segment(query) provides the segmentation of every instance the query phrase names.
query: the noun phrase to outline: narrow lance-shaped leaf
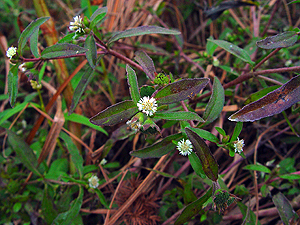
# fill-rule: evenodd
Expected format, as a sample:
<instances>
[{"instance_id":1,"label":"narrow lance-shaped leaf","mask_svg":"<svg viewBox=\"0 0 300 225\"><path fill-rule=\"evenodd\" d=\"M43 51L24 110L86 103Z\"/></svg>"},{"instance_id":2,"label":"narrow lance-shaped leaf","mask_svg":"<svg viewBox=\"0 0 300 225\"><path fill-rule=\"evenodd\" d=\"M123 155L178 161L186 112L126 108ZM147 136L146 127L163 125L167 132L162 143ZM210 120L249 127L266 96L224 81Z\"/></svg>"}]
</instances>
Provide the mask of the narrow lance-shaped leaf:
<instances>
[{"instance_id":1,"label":"narrow lance-shaped leaf","mask_svg":"<svg viewBox=\"0 0 300 225\"><path fill-rule=\"evenodd\" d=\"M280 217L284 223L285 224L287 225L290 224L290 220L295 216L297 216L296 212L293 209L293 208L286 197L281 193L280 192L274 196L273 197L272 199L279 213Z\"/></svg>"},{"instance_id":2,"label":"narrow lance-shaped leaf","mask_svg":"<svg viewBox=\"0 0 300 225\"><path fill-rule=\"evenodd\" d=\"M11 106L14 107L17 96L18 90L18 68L19 64L15 64L17 65L12 66L10 70L9 69L8 78L8 91L10 103Z\"/></svg>"},{"instance_id":3,"label":"narrow lance-shaped leaf","mask_svg":"<svg viewBox=\"0 0 300 225\"><path fill-rule=\"evenodd\" d=\"M239 121L244 122L248 121L252 122L256 120L274 115L279 113L288 108L299 101L300 101L300 75L298 75L279 88L271 92L264 97L243 107L243 108L229 117L229 120L234 121Z\"/></svg>"},{"instance_id":4,"label":"narrow lance-shaped leaf","mask_svg":"<svg viewBox=\"0 0 300 225\"><path fill-rule=\"evenodd\" d=\"M18 50L20 55L22 55L23 48L25 47L26 43L31 36L43 23L47 21L50 17L41 17L31 22L24 30L21 34L18 41Z\"/></svg>"},{"instance_id":5,"label":"narrow lance-shaped leaf","mask_svg":"<svg viewBox=\"0 0 300 225\"><path fill-rule=\"evenodd\" d=\"M13 132L11 130L7 130L8 137L8 141L12 147L15 152L16 152L17 156L24 166L38 176L42 176L38 169L37 170L38 164L37 158L33 151L24 140L23 140Z\"/></svg>"},{"instance_id":6,"label":"narrow lance-shaped leaf","mask_svg":"<svg viewBox=\"0 0 300 225\"><path fill-rule=\"evenodd\" d=\"M140 95L138 85L137 77L135 72L128 64L126 65L127 79L128 83L131 97L134 102L137 103L140 99Z\"/></svg>"},{"instance_id":7,"label":"narrow lance-shaped leaf","mask_svg":"<svg viewBox=\"0 0 300 225\"><path fill-rule=\"evenodd\" d=\"M92 15L90 19L91 24L90 25L90 29L92 29L101 22L102 22L107 13L107 7L101 7L103 8L98 8Z\"/></svg>"},{"instance_id":8,"label":"narrow lance-shaped leaf","mask_svg":"<svg viewBox=\"0 0 300 225\"><path fill-rule=\"evenodd\" d=\"M230 140L230 142L232 142L236 140L237 140L237 139L241 132L243 127L243 123L241 122L237 122L233 132L232 136Z\"/></svg>"},{"instance_id":9,"label":"narrow lance-shaped leaf","mask_svg":"<svg viewBox=\"0 0 300 225\"><path fill-rule=\"evenodd\" d=\"M175 135L171 135L156 143L150 146L139 150L132 151L129 153L133 156L140 158L158 158L170 152L176 147L173 143L172 141L175 140L179 140L182 138L182 134L173 134Z\"/></svg>"},{"instance_id":10,"label":"narrow lance-shaped leaf","mask_svg":"<svg viewBox=\"0 0 300 225\"><path fill-rule=\"evenodd\" d=\"M159 119L174 120L193 120L203 122L205 121L196 113L192 112L181 111L183 112L175 112L157 113L155 115L155 119Z\"/></svg>"},{"instance_id":11,"label":"narrow lance-shaped leaf","mask_svg":"<svg viewBox=\"0 0 300 225\"><path fill-rule=\"evenodd\" d=\"M124 121L128 120L130 118L138 112L137 104L130 100L126 100L126 101L121 102L111 106L104 110L100 112L96 115L90 119L90 122L96 125L102 126L101 125L111 126L121 122Z\"/></svg>"},{"instance_id":12,"label":"narrow lance-shaped leaf","mask_svg":"<svg viewBox=\"0 0 300 225\"><path fill-rule=\"evenodd\" d=\"M38 58L40 57L38 49L38 37L39 29L36 29L33 33L30 38L30 49L32 53L34 56L34 57Z\"/></svg>"},{"instance_id":13,"label":"narrow lance-shaped leaf","mask_svg":"<svg viewBox=\"0 0 300 225\"><path fill-rule=\"evenodd\" d=\"M208 41L210 41L216 44L220 47L234 55L244 61L252 65L255 63L251 60L251 59L249 54L246 51L239 47L229 42L221 40L216 40L208 39Z\"/></svg>"},{"instance_id":14,"label":"narrow lance-shaped leaf","mask_svg":"<svg viewBox=\"0 0 300 225\"><path fill-rule=\"evenodd\" d=\"M213 134L208 131L202 129L196 128L189 128L202 138L211 142L218 143L219 143L219 139Z\"/></svg>"},{"instance_id":15,"label":"narrow lance-shaped leaf","mask_svg":"<svg viewBox=\"0 0 300 225\"><path fill-rule=\"evenodd\" d=\"M179 81L170 84L166 86L156 93L155 98L162 104L169 104L185 100L189 98L191 98L196 95L206 86L210 79L206 78L194 78L190 79L183 79Z\"/></svg>"},{"instance_id":16,"label":"narrow lance-shaped leaf","mask_svg":"<svg viewBox=\"0 0 300 225\"><path fill-rule=\"evenodd\" d=\"M189 221L192 217L198 214L202 209L203 205L212 195L212 188L210 188L204 195L197 200L193 202L187 206L185 208L182 212L181 214L175 222L175 225L179 225L184 224L184 223Z\"/></svg>"},{"instance_id":17,"label":"narrow lance-shaped leaf","mask_svg":"<svg viewBox=\"0 0 300 225\"><path fill-rule=\"evenodd\" d=\"M189 154L188 157L190 162L193 169L197 175L203 179L206 177L206 176L203 170L203 167L199 158L194 152L191 152L190 156Z\"/></svg>"},{"instance_id":18,"label":"narrow lance-shaped leaf","mask_svg":"<svg viewBox=\"0 0 300 225\"><path fill-rule=\"evenodd\" d=\"M96 43L94 37L91 35L90 35L86 38L85 43L85 49L87 49L86 53L86 57L88 61L90 66L94 69L96 65L97 59L97 52Z\"/></svg>"},{"instance_id":19,"label":"narrow lance-shaped leaf","mask_svg":"<svg viewBox=\"0 0 300 225\"><path fill-rule=\"evenodd\" d=\"M297 32L293 31L288 31L277 35L268 37L262 40L256 42L256 45L261 48L266 49L271 49L288 47L294 45L297 40L298 37Z\"/></svg>"},{"instance_id":20,"label":"narrow lance-shaped leaf","mask_svg":"<svg viewBox=\"0 0 300 225\"><path fill-rule=\"evenodd\" d=\"M72 56L76 56L77 54L81 54L86 52L88 50L86 49L74 44L64 43L60 43L46 48L45 49L41 54L41 58L44 59L50 59L59 57Z\"/></svg>"},{"instance_id":21,"label":"narrow lance-shaped leaf","mask_svg":"<svg viewBox=\"0 0 300 225\"><path fill-rule=\"evenodd\" d=\"M135 52L135 59L140 65L143 69L147 76L150 80L154 80L155 78L156 70L152 59L143 51L139 51Z\"/></svg>"},{"instance_id":22,"label":"narrow lance-shaped leaf","mask_svg":"<svg viewBox=\"0 0 300 225\"><path fill-rule=\"evenodd\" d=\"M204 173L205 173L208 178L214 181L218 180L218 165L216 161L209 148L202 138L196 133L190 129L189 128L185 128L186 133L193 146L193 151L196 153L200 160L202 164Z\"/></svg>"},{"instance_id":23,"label":"narrow lance-shaped leaf","mask_svg":"<svg viewBox=\"0 0 300 225\"><path fill-rule=\"evenodd\" d=\"M109 45L109 44L118 40L122 38L137 36L148 34L165 34L176 35L180 34L180 32L176 30L172 30L156 26L142 26L138 27L130 29L124 31L118 32L109 39L107 44Z\"/></svg>"},{"instance_id":24,"label":"narrow lance-shaped leaf","mask_svg":"<svg viewBox=\"0 0 300 225\"><path fill-rule=\"evenodd\" d=\"M204 112L203 117L203 119L207 122L205 123L210 123L217 119L219 115L222 111L224 105L225 99L224 89L221 84L218 78L216 76L214 79L212 94Z\"/></svg>"}]
</instances>

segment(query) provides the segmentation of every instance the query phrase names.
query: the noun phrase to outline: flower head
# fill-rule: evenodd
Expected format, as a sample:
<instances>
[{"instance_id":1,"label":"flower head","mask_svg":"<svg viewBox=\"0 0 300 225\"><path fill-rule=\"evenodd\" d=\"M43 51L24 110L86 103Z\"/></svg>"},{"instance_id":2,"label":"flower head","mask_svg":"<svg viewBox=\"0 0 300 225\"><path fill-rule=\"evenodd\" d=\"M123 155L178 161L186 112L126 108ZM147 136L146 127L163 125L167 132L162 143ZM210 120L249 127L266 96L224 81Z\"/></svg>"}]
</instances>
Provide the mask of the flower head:
<instances>
[{"instance_id":1,"label":"flower head","mask_svg":"<svg viewBox=\"0 0 300 225\"><path fill-rule=\"evenodd\" d=\"M126 123L130 128L136 132L139 131L142 126L140 122L138 120L132 121L134 120L128 120Z\"/></svg>"},{"instance_id":2,"label":"flower head","mask_svg":"<svg viewBox=\"0 0 300 225\"><path fill-rule=\"evenodd\" d=\"M12 59L12 57L16 55L17 51L17 48L15 47L9 47L7 51L6 52L6 56L11 59Z\"/></svg>"},{"instance_id":3,"label":"flower head","mask_svg":"<svg viewBox=\"0 0 300 225\"><path fill-rule=\"evenodd\" d=\"M102 166L106 164L107 162L108 161L104 158L103 158L100 163L101 166L102 164Z\"/></svg>"},{"instance_id":4,"label":"flower head","mask_svg":"<svg viewBox=\"0 0 300 225\"><path fill-rule=\"evenodd\" d=\"M155 98L151 97L151 98L148 96L143 96L145 97L141 98L137 104L139 110L148 115L146 116L152 116L157 110L157 103Z\"/></svg>"},{"instance_id":5,"label":"flower head","mask_svg":"<svg viewBox=\"0 0 300 225\"><path fill-rule=\"evenodd\" d=\"M69 28L72 32L73 31L80 33L84 33L83 27L84 29L84 24L82 22L82 18L80 16L76 16L72 19L74 19L74 22L70 22L70 24Z\"/></svg>"},{"instance_id":6,"label":"flower head","mask_svg":"<svg viewBox=\"0 0 300 225\"><path fill-rule=\"evenodd\" d=\"M234 142L234 146L236 154L237 153L241 153L243 150L244 144L244 140L243 139L239 140L239 138L236 139L238 140Z\"/></svg>"},{"instance_id":7,"label":"flower head","mask_svg":"<svg viewBox=\"0 0 300 225\"><path fill-rule=\"evenodd\" d=\"M95 175L93 175L89 178L88 182L89 180L89 186L92 188L97 188L99 185L99 180L97 176Z\"/></svg>"},{"instance_id":8,"label":"flower head","mask_svg":"<svg viewBox=\"0 0 300 225\"><path fill-rule=\"evenodd\" d=\"M180 154L186 156L186 155L190 155L192 151L193 147L191 141L187 139L187 140L182 139L182 140L178 142L177 147L178 151L179 149Z\"/></svg>"}]
</instances>

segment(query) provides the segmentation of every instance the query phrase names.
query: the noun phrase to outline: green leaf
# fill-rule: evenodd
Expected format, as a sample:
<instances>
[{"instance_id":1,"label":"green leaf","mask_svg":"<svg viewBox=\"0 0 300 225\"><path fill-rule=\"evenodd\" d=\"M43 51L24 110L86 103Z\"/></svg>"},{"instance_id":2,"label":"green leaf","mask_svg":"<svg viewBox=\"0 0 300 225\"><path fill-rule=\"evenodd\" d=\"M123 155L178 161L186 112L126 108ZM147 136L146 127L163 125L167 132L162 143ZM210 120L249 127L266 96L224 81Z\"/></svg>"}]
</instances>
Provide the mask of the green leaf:
<instances>
[{"instance_id":1,"label":"green leaf","mask_svg":"<svg viewBox=\"0 0 300 225\"><path fill-rule=\"evenodd\" d=\"M85 49L87 49L86 56L87 59L91 67L94 69L96 65L97 59L97 52L96 43L94 37L92 35L88 35L85 41Z\"/></svg>"},{"instance_id":2,"label":"green leaf","mask_svg":"<svg viewBox=\"0 0 300 225\"><path fill-rule=\"evenodd\" d=\"M202 165L200 160L197 155L193 152L192 151L190 155L188 155L188 157L190 162L193 169L197 175L203 179L206 177L205 173L204 173Z\"/></svg>"},{"instance_id":3,"label":"green leaf","mask_svg":"<svg viewBox=\"0 0 300 225\"><path fill-rule=\"evenodd\" d=\"M86 52L88 50L86 49L74 44L64 43L60 43L49 47L45 48L43 52L41 54L41 58L44 59L49 59L61 57L70 56L76 56L77 54L81 54Z\"/></svg>"},{"instance_id":4,"label":"green leaf","mask_svg":"<svg viewBox=\"0 0 300 225\"><path fill-rule=\"evenodd\" d=\"M108 45L122 38L137 36L148 34L163 34L176 35L180 34L180 32L176 30L172 30L156 26L141 26L139 27L138 27L130 29L124 31L118 32L111 37L108 41L107 43Z\"/></svg>"},{"instance_id":5,"label":"green leaf","mask_svg":"<svg viewBox=\"0 0 300 225\"><path fill-rule=\"evenodd\" d=\"M76 88L75 88L73 96L72 101L68 115L72 114L81 98L87 86L90 82L94 76L96 72L95 70L94 70L90 67L88 67L88 68L82 76Z\"/></svg>"},{"instance_id":6,"label":"green leaf","mask_svg":"<svg viewBox=\"0 0 300 225\"><path fill-rule=\"evenodd\" d=\"M215 40L209 39L207 40L216 44L220 47L234 55L244 61L252 65L255 63L251 60L251 59L249 55L246 51L239 47L229 42L221 40Z\"/></svg>"},{"instance_id":7,"label":"green leaf","mask_svg":"<svg viewBox=\"0 0 300 225\"><path fill-rule=\"evenodd\" d=\"M199 158L203 167L203 170L207 177L213 181L217 181L218 177L218 165L216 161L209 148L203 139L195 132L189 128L185 128L186 133L194 148L193 150L197 155Z\"/></svg>"},{"instance_id":8,"label":"green leaf","mask_svg":"<svg viewBox=\"0 0 300 225\"><path fill-rule=\"evenodd\" d=\"M95 189L94 190L98 197L101 203L105 208L109 209L109 206L107 202L106 201L105 197L102 192L98 189L97 188Z\"/></svg>"},{"instance_id":9,"label":"green leaf","mask_svg":"<svg viewBox=\"0 0 300 225\"><path fill-rule=\"evenodd\" d=\"M69 210L63 213L61 213L57 216L53 222L53 224L58 225L62 225L71 224L71 223L75 218L79 214L83 200L83 196L84 192L82 187L80 187L79 190L79 194L77 198L71 204L71 206Z\"/></svg>"},{"instance_id":10,"label":"green leaf","mask_svg":"<svg viewBox=\"0 0 300 225\"><path fill-rule=\"evenodd\" d=\"M100 126L102 125L111 126L129 119L138 112L137 104L130 100L127 100L113 105L100 112L96 115L91 118L90 121L92 123Z\"/></svg>"},{"instance_id":11,"label":"green leaf","mask_svg":"<svg viewBox=\"0 0 300 225\"><path fill-rule=\"evenodd\" d=\"M33 55L37 58L39 58L40 57L38 47L38 39L39 29L36 29L33 33L30 38L30 49Z\"/></svg>"},{"instance_id":12,"label":"green leaf","mask_svg":"<svg viewBox=\"0 0 300 225\"><path fill-rule=\"evenodd\" d=\"M221 84L218 78L216 76L214 79L212 94L203 114L203 118L206 122L206 124L208 124L212 122L216 119L217 119L220 113L221 113L224 106L225 98L224 89Z\"/></svg>"},{"instance_id":13,"label":"green leaf","mask_svg":"<svg viewBox=\"0 0 300 225\"><path fill-rule=\"evenodd\" d=\"M267 174L271 173L271 170L268 168L262 165L256 164L257 165L253 164L249 164L251 165L248 165L242 168L248 170L258 171L266 173L269 173Z\"/></svg>"},{"instance_id":14,"label":"green leaf","mask_svg":"<svg viewBox=\"0 0 300 225\"><path fill-rule=\"evenodd\" d=\"M207 84L210 80L207 78L196 78L188 79L190 78L186 79L183 79L176 82L170 84L159 90L155 96L156 100L160 102L162 104L169 104L185 100L189 98L191 98L198 94Z\"/></svg>"},{"instance_id":15,"label":"green leaf","mask_svg":"<svg viewBox=\"0 0 300 225\"><path fill-rule=\"evenodd\" d=\"M28 40L40 26L50 18L51 17L42 17L33 21L24 29L19 38L18 43L18 49L19 55L21 55L22 57L22 52Z\"/></svg>"},{"instance_id":16,"label":"green leaf","mask_svg":"<svg viewBox=\"0 0 300 225\"><path fill-rule=\"evenodd\" d=\"M192 112L180 111L182 112L175 112L157 113L155 115L155 119L159 119L174 120L193 120L203 122L205 121L196 113Z\"/></svg>"},{"instance_id":17,"label":"green leaf","mask_svg":"<svg viewBox=\"0 0 300 225\"><path fill-rule=\"evenodd\" d=\"M239 208L242 213L243 217L243 221L244 223L242 224L249 225L255 225L256 223L256 216L253 211L241 202L237 202L237 204ZM257 225L261 225L260 221L258 219L257 224Z\"/></svg>"},{"instance_id":18,"label":"green leaf","mask_svg":"<svg viewBox=\"0 0 300 225\"><path fill-rule=\"evenodd\" d=\"M284 224L288 225L289 223L290 225L290 220L295 216L293 215L297 216L297 215L293 209L293 208L286 197L280 192L278 194L274 195L272 199L279 213L280 217Z\"/></svg>"},{"instance_id":19,"label":"green leaf","mask_svg":"<svg viewBox=\"0 0 300 225\"><path fill-rule=\"evenodd\" d=\"M46 179L58 180L61 176L67 175L69 165L68 164L68 160L65 158L60 158L51 163L51 165L47 173L44 177Z\"/></svg>"},{"instance_id":20,"label":"green leaf","mask_svg":"<svg viewBox=\"0 0 300 225\"><path fill-rule=\"evenodd\" d=\"M135 52L135 59L140 65L143 69L147 76L150 80L154 80L155 78L156 70L152 59L143 51L139 51Z\"/></svg>"},{"instance_id":21,"label":"green leaf","mask_svg":"<svg viewBox=\"0 0 300 225\"><path fill-rule=\"evenodd\" d=\"M126 65L127 79L129 88L131 97L134 103L137 103L140 99L141 98L140 96L138 84L137 77L135 72L128 64Z\"/></svg>"},{"instance_id":22,"label":"green leaf","mask_svg":"<svg viewBox=\"0 0 300 225\"><path fill-rule=\"evenodd\" d=\"M268 37L262 40L256 42L256 45L261 48L266 49L284 48L287 47L294 45L298 38L297 32L293 31L286 31L288 32L281 33L277 35Z\"/></svg>"},{"instance_id":23,"label":"green leaf","mask_svg":"<svg viewBox=\"0 0 300 225\"><path fill-rule=\"evenodd\" d=\"M231 138L230 142L236 141L238 137L242 130L243 124L242 122L238 122L235 127Z\"/></svg>"},{"instance_id":24,"label":"green leaf","mask_svg":"<svg viewBox=\"0 0 300 225\"><path fill-rule=\"evenodd\" d=\"M279 175L279 177L283 179L294 180L300 180L300 175L298 174L286 174L282 175Z\"/></svg>"},{"instance_id":25,"label":"green leaf","mask_svg":"<svg viewBox=\"0 0 300 225\"><path fill-rule=\"evenodd\" d=\"M215 128L218 132L220 134L224 137L226 136L226 132L221 128L219 127L215 127Z\"/></svg>"},{"instance_id":26,"label":"green leaf","mask_svg":"<svg viewBox=\"0 0 300 225\"><path fill-rule=\"evenodd\" d=\"M53 220L57 217L58 213L57 212L54 208L53 202L48 193L48 185L45 185L44 191L41 208L42 210L42 214L44 217L47 224L52 224Z\"/></svg>"},{"instance_id":27,"label":"green leaf","mask_svg":"<svg viewBox=\"0 0 300 225\"><path fill-rule=\"evenodd\" d=\"M206 46L206 51L208 55L213 56L214 51L215 51L218 46L218 45L210 41L207 41ZM211 36L206 40L214 40L212 36Z\"/></svg>"},{"instance_id":28,"label":"green leaf","mask_svg":"<svg viewBox=\"0 0 300 225\"><path fill-rule=\"evenodd\" d=\"M71 156L71 159L76 167L78 171L80 179L81 177L82 179L83 171L83 159L81 155L80 156L79 151L78 149L72 140L66 133L62 132L61 132L59 136L64 141Z\"/></svg>"},{"instance_id":29,"label":"green leaf","mask_svg":"<svg viewBox=\"0 0 300 225\"><path fill-rule=\"evenodd\" d=\"M0 121L0 125L4 122L8 120L9 118L22 110L26 107L27 103L28 102L22 102L24 103L19 104L15 107L10 109L6 109L5 111L0 113L1 117Z\"/></svg>"},{"instance_id":30,"label":"green leaf","mask_svg":"<svg viewBox=\"0 0 300 225\"><path fill-rule=\"evenodd\" d=\"M219 143L219 139L213 134L205 130L197 128L189 128L197 134L202 138L206 140L208 140L215 143Z\"/></svg>"},{"instance_id":31,"label":"green leaf","mask_svg":"<svg viewBox=\"0 0 300 225\"><path fill-rule=\"evenodd\" d=\"M17 65L12 66L9 71L8 76L8 91L10 103L11 106L14 107L17 96L18 90L18 68L19 64L15 64Z\"/></svg>"},{"instance_id":32,"label":"green leaf","mask_svg":"<svg viewBox=\"0 0 300 225\"><path fill-rule=\"evenodd\" d=\"M184 223L189 221L192 217L198 214L202 209L203 204L212 196L212 188L210 188L204 195L197 200L186 206L178 218L175 222L175 225L179 225L184 224Z\"/></svg>"},{"instance_id":33,"label":"green leaf","mask_svg":"<svg viewBox=\"0 0 300 225\"><path fill-rule=\"evenodd\" d=\"M240 121L244 122L248 121L252 122L259 119L267 117L272 116L279 113L288 108L299 101L300 101L300 74L283 85L279 88L271 92L262 98L245 106L240 110L229 117L229 120L234 121Z\"/></svg>"},{"instance_id":34,"label":"green leaf","mask_svg":"<svg viewBox=\"0 0 300 225\"><path fill-rule=\"evenodd\" d=\"M102 22L107 13L107 7L100 7L102 8L98 8L92 15L90 19L90 28L91 30L101 22Z\"/></svg>"},{"instance_id":35,"label":"green leaf","mask_svg":"<svg viewBox=\"0 0 300 225\"><path fill-rule=\"evenodd\" d=\"M139 150L132 151L129 153L133 156L140 158L158 158L172 151L175 147L175 146L172 141L175 140L179 140L182 138L182 134L173 134L175 135L171 135L156 143L150 146Z\"/></svg>"},{"instance_id":36,"label":"green leaf","mask_svg":"<svg viewBox=\"0 0 300 225\"><path fill-rule=\"evenodd\" d=\"M71 42L74 40L74 36L77 34L75 32L71 32L73 33L70 33L64 36L63 38L58 41L58 43L62 43Z\"/></svg>"},{"instance_id":37,"label":"green leaf","mask_svg":"<svg viewBox=\"0 0 300 225\"><path fill-rule=\"evenodd\" d=\"M41 177L42 176L38 169L37 170L38 164L37 158L33 151L24 140L23 140L13 132L11 130L7 130L8 137L8 141L12 147L15 152L16 152L17 156L22 163L23 163L25 167L31 171L36 175Z\"/></svg>"},{"instance_id":38,"label":"green leaf","mask_svg":"<svg viewBox=\"0 0 300 225\"><path fill-rule=\"evenodd\" d=\"M89 118L86 117L82 115L76 114L67 115L69 114L67 113L65 113L64 116L66 121L70 121L85 125L101 132L107 135L108 135L107 131L105 130L101 127L90 123Z\"/></svg>"},{"instance_id":39,"label":"green leaf","mask_svg":"<svg viewBox=\"0 0 300 225\"><path fill-rule=\"evenodd\" d=\"M245 105L250 103L256 101L272 91L273 91L281 86L279 85L273 85L275 86L271 86L263 89L252 94L248 97L244 103Z\"/></svg>"}]
</instances>

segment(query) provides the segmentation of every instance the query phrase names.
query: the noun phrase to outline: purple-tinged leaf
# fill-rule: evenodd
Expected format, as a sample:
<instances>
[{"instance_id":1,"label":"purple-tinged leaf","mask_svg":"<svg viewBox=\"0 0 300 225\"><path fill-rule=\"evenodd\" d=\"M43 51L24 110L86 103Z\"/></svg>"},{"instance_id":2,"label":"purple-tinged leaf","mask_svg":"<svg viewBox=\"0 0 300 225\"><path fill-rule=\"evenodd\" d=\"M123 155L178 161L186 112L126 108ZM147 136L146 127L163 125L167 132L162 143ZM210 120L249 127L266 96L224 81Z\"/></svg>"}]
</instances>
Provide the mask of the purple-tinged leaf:
<instances>
[{"instance_id":1,"label":"purple-tinged leaf","mask_svg":"<svg viewBox=\"0 0 300 225\"><path fill-rule=\"evenodd\" d=\"M171 135L156 143L150 146L139 150L132 151L129 153L133 156L140 158L158 158L170 152L176 147L173 143L172 141L175 140L179 140L182 138L182 134L173 134L175 135Z\"/></svg>"},{"instance_id":2,"label":"purple-tinged leaf","mask_svg":"<svg viewBox=\"0 0 300 225\"><path fill-rule=\"evenodd\" d=\"M135 72L128 64L126 65L127 79L128 83L131 97L134 102L137 103L140 99L141 98L140 95L138 85L137 77Z\"/></svg>"},{"instance_id":3,"label":"purple-tinged leaf","mask_svg":"<svg viewBox=\"0 0 300 225\"><path fill-rule=\"evenodd\" d=\"M191 120L203 122L205 121L196 113L192 112L181 111L183 112L175 112L157 113L155 115L155 119L159 119L174 120Z\"/></svg>"},{"instance_id":4,"label":"purple-tinged leaf","mask_svg":"<svg viewBox=\"0 0 300 225\"><path fill-rule=\"evenodd\" d=\"M139 51L135 52L135 59L140 65L143 69L147 76L150 80L154 80L155 78L156 70L152 59L143 51Z\"/></svg>"},{"instance_id":5,"label":"purple-tinged leaf","mask_svg":"<svg viewBox=\"0 0 300 225\"><path fill-rule=\"evenodd\" d=\"M289 222L294 216L298 217L296 213L288 200L280 191L278 194L274 195L272 199L277 209L281 219L282 220L284 224L288 225L289 224L293 224Z\"/></svg>"},{"instance_id":6,"label":"purple-tinged leaf","mask_svg":"<svg viewBox=\"0 0 300 225\"><path fill-rule=\"evenodd\" d=\"M272 91L273 91L281 86L282 85L273 85L275 86L271 86L263 89L252 94L251 93L249 97L248 97L244 103L244 105L246 105L252 102L256 101Z\"/></svg>"},{"instance_id":7,"label":"purple-tinged leaf","mask_svg":"<svg viewBox=\"0 0 300 225\"><path fill-rule=\"evenodd\" d=\"M204 121L205 119L206 124L208 124L212 122L216 119L217 119L220 113L221 113L224 106L225 98L224 89L221 84L218 78L216 76L214 79L212 94L208 103L206 107L203 116Z\"/></svg>"},{"instance_id":8,"label":"purple-tinged leaf","mask_svg":"<svg viewBox=\"0 0 300 225\"><path fill-rule=\"evenodd\" d=\"M218 177L218 165L216 161L209 148L203 139L196 133L189 128L185 128L186 133L193 146L193 150L199 158L202 164L204 173L205 173L207 177L213 181L217 181Z\"/></svg>"},{"instance_id":9,"label":"purple-tinged leaf","mask_svg":"<svg viewBox=\"0 0 300 225\"><path fill-rule=\"evenodd\" d=\"M130 29L124 31L118 32L111 37L108 41L107 43L108 45L122 38L137 36L148 34L160 34L179 35L180 33L180 32L176 30L172 30L156 26L141 26L139 27L138 27Z\"/></svg>"},{"instance_id":10,"label":"purple-tinged leaf","mask_svg":"<svg viewBox=\"0 0 300 225\"><path fill-rule=\"evenodd\" d=\"M137 104L130 100L126 100L126 101L121 102L111 106L100 112L96 115L90 119L90 122L94 124L99 126L103 125L107 126L111 126L129 119L138 112Z\"/></svg>"},{"instance_id":11,"label":"purple-tinged leaf","mask_svg":"<svg viewBox=\"0 0 300 225\"><path fill-rule=\"evenodd\" d=\"M229 120L234 121L239 121L244 122L248 121L252 122L259 119L267 117L272 116L279 113L288 108L299 101L300 101L300 75L298 75L279 88L271 92L264 97L243 107L243 108L229 117Z\"/></svg>"},{"instance_id":12,"label":"purple-tinged leaf","mask_svg":"<svg viewBox=\"0 0 300 225\"><path fill-rule=\"evenodd\" d=\"M75 56L78 54L86 53L87 49L74 44L64 43L60 43L46 48L44 50L41 54L41 58L44 59L50 59L60 57L71 56Z\"/></svg>"},{"instance_id":13,"label":"purple-tinged leaf","mask_svg":"<svg viewBox=\"0 0 300 225\"><path fill-rule=\"evenodd\" d=\"M26 44L29 39L40 26L50 18L51 17L42 17L33 21L24 29L19 38L18 43L18 51L21 56L22 54L23 48L24 48Z\"/></svg>"},{"instance_id":14,"label":"purple-tinged leaf","mask_svg":"<svg viewBox=\"0 0 300 225\"><path fill-rule=\"evenodd\" d=\"M87 49L86 53L86 57L88 61L90 66L94 69L96 65L97 59L97 52L96 43L94 37L92 35L88 35L85 41L85 46L84 44L85 49Z\"/></svg>"},{"instance_id":15,"label":"purple-tinged leaf","mask_svg":"<svg viewBox=\"0 0 300 225\"><path fill-rule=\"evenodd\" d=\"M17 65L12 66L9 71L8 76L8 91L10 103L11 106L14 107L17 96L18 90L18 68L19 64L15 64Z\"/></svg>"},{"instance_id":16,"label":"purple-tinged leaf","mask_svg":"<svg viewBox=\"0 0 300 225\"><path fill-rule=\"evenodd\" d=\"M266 49L271 49L288 47L294 45L298 38L297 32L293 31L288 31L277 35L268 37L262 40L256 42L256 45L261 48Z\"/></svg>"},{"instance_id":17,"label":"purple-tinged leaf","mask_svg":"<svg viewBox=\"0 0 300 225\"><path fill-rule=\"evenodd\" d=\"M210 80L207 78L193 78L191 79L187 78L189 79L183 79L170 84L166 86L159 91L157 93L155 96L156 100L160 102L162 104L169 104L185 100L189 98L191 98L198 94L207 84Z\"/></svg>"},{"instance_id":18,"label":"purple-tinged leaf","mask_svg":"<svg viewBox=\"0 0 300 225\"><path fill-rule=\"evenodd\" d=\"M197 200L186 206L174 224L176 225L180 225L185 223L187 222L193 217L199 213L202 209L204 203L212 196L213 192L213 188L210 188L204 195Z\"/></svg>"}]
</instances>

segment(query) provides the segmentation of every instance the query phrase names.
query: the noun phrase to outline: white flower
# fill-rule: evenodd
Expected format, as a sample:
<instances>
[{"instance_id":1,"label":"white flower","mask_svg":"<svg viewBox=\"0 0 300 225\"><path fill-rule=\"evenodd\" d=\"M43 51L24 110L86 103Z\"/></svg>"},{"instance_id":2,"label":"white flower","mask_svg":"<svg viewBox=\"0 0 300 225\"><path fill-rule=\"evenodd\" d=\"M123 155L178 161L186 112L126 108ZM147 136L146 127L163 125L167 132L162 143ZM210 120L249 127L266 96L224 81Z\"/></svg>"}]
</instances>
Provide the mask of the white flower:
<instances>
[{"instance_id":1,"label":"white flower","mask_svg":"<svg viewBox=\"0 0 300 225\"><path fill-rule=\"evenodd\" d=\"M139 131L139 130L142 126L139 121L136 121L128 120L126 123L130 128L136 132Z\"/></svg>"},{"instance_id":2,"label":"white flower","mask_svg":"<svg viewBox=\"0 0 300 225\"><path fill-rule=\"evenodd\" d=\"M23 63L19 66L19 70L24 73L24 71L25 73L27 69L25 63Z\"/></svg>"},{"instance_id":3,"label":"white flower","mask_svg":"<svg viewBox=\"0 0 300 225\"><path fill-rule=\"evenodd\" d=\"M107 162L108 161L104 158L103 158L100 163L100 165L105 165Z\"/></svg>"},{"instance_id":4,"label":"white flower","mask_svg":"<svg viewBox=\"0 0 300 225\"><path fill-rule=\"evenodd\" d=\"M244 140L243 139L239 140L239 138L236 139L238 140L234 142L234 146L236 154L237 153L241 153L243 150L244 144Z\"/></svg>"},{"instance_id":5,"label":"white flower","mask_svg":"<svg viewBox=\"0 0 300 225\"><path fill-rule=\"evenodd\" d=\"M178 142L177 147L178 151L179 149L180 154L186 156L186 155L190 155L192 151L193 147L191 141L187 139L186 142L183 138L182 140Z\"/></svg>"},{"instance_id":6,"label":"white flower","mask_svg":"<svg viewBox=\"0 0 300 225\"><path fill-rule=\"evenodd\" d=\"M89 180L89 186L92 188L97 188L99 185L99 180L97 176L95 175L93 175L89 178L88 182Z\"/></svg>"},{"instance_id":7,"label":"white flower","mask_svg":"<svg viewBox=\"0 0 300 225\"><path fill-rule=\"evenodd\" d=\"M157 103L155 98L151 97L151 98L148 96L143 96L145 97L141 98L137 104L139 110L148 115L146 116L152 116L157 110Z\"/></svg>"},{"instance_id":8,"label":"white flower","mask_svg":"<svg viewBox=\"0 0 300 225\"><path fill-rule=\"evenodd\" d=\"M11 59L12 59L13 56L16 55L17 51L17 48L15 47L9 47L7 51L6 52L6 56Z\"/></svg>"},{"instance_id":9,"label":"white flower","mask_svg":"<svg viewBox=\"0 0 300 225\"><path fill-rule=\"evenodd\" d=\"M71 31L75 31L81 33L85 32L84 31L83 28L84 26L82 22L82 18L80 16L76 16L72 19L74 19L74 22L70 22L70 24L69 28Z\"/></svg>"}]
</instances>

